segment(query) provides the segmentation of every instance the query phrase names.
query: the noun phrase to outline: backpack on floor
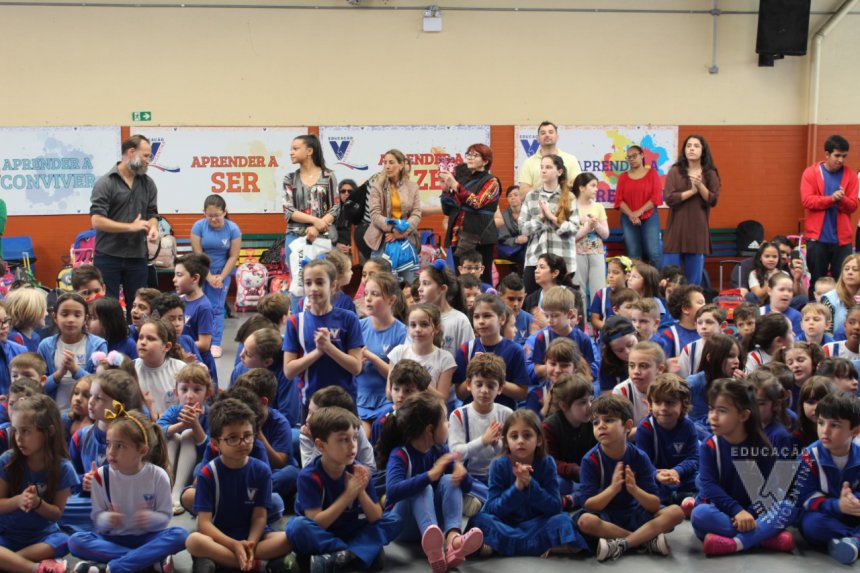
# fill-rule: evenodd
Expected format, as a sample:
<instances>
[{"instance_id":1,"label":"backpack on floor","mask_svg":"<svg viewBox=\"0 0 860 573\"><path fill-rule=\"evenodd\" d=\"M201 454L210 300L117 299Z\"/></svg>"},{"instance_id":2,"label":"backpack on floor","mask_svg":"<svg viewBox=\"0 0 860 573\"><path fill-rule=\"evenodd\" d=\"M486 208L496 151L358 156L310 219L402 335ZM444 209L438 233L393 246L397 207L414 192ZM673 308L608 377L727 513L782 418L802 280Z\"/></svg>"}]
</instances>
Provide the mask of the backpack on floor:
<instances>
[{"instance_id":1,"label":"backpack on floor","mask_svg":"<svg viewBox=\"0 0 860 573\"><path fill-rule=\"evenodd\" d=\"M148 260L149 264L159 269L173 269L175 265L175 261L177 254L177 246L171 225L165 218L158 216L158 226L159 236L157 240L152 241L147 238Z\"/></svg>"},{"instance_id":2,"label":"backpack on floor","mask_svg":"<svg viewBox=\"0 0 860 573\"><path fill-rule=\"evenodd\" d=\"M268 292L271 294L280 293L289 295L290 279L290 275L285 272L275 272L270 275Z\"/></svg>"},{"instance_id":3,"label":"backpack on floor","mask_svg":"<svg viewBox=\"0 0 860 573\"><path fill-rule=\"evenodd\" d=\"M265 266L257 262L247 262L237 266L236 277L236 284L237 292L236 296L235 309L245 311L255 309L259 301L267 293L268 272Z\"/></svg>"},{"instance_id":4,"label":"backpack on floor","mask_svg":"<svg viewBox=\"0 0 860 573\"><path fill-rule=\"evenodd\" d=\"M78 233L70 250L70 256L72 267L76 267L85 264L93 264L96 239L96 232L92 227L88 230Z\"/></svg>"}]
</instances>

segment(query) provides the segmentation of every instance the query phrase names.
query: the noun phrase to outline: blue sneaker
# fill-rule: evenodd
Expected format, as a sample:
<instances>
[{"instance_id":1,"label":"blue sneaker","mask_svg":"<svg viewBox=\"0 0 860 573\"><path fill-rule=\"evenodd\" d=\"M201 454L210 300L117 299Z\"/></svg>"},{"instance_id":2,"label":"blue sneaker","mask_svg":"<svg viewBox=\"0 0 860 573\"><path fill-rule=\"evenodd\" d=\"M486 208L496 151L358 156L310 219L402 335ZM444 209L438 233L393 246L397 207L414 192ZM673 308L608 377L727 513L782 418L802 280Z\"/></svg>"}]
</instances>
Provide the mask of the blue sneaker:
<instances>
[{"instance_id":1,"label":"blue sneaker","mask_svg":"<svg viewBox=\"0 0 860 573\"><path fill-rule=\"evenodd\" d=\"M845 565L849 565L855 562L858 558L858 553L860 553L860 540L853 537L844 537L840 539L832 539L828 545L829 554L837 561Z\"/></svg>"}]
</instances>

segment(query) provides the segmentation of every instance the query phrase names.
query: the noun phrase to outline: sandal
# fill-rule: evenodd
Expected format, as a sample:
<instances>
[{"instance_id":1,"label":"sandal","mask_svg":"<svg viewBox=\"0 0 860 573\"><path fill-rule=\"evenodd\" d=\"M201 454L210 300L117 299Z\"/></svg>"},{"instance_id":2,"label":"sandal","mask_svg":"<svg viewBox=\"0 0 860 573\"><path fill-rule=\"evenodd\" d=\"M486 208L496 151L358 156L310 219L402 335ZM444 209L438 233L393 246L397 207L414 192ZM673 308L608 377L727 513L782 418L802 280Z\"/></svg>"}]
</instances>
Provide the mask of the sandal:
<instances>
[{"instance_id":1,"label":"sandal","mask_svg":"<svg viewBox=\"0 0 860 573\"><path fill-rule=\"evenodd\" d=\"M464 534L456 536L448 543L446 560L448 568L455 568L465 562L467 556L481 549L483 544L483 534L481 530L477 528L472 528ZM454 541L459 538L460 542L459 548L454 548Z\"/></svg>"}]
</instances>

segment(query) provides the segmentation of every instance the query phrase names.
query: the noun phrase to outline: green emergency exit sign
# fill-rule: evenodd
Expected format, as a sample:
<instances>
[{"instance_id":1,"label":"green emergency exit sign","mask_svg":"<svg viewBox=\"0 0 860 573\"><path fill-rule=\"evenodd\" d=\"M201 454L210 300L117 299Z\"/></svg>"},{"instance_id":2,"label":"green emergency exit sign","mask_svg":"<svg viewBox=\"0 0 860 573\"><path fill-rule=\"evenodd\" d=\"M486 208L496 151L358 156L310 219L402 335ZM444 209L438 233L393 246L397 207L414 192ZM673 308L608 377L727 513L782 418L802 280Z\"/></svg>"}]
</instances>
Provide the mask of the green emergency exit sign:
<instances>
[{"instance_id":1,"label":"green emergency exit sign","mask_svg":"<svg viewBox=\"0 0 860 573\"><path fill-rule=\"evenodd\" d=\"M140 111L136 112L132 112L132 121L137 122L147 122L152 120L152 113L149 111Z\"/></svg>"}]
</instances>

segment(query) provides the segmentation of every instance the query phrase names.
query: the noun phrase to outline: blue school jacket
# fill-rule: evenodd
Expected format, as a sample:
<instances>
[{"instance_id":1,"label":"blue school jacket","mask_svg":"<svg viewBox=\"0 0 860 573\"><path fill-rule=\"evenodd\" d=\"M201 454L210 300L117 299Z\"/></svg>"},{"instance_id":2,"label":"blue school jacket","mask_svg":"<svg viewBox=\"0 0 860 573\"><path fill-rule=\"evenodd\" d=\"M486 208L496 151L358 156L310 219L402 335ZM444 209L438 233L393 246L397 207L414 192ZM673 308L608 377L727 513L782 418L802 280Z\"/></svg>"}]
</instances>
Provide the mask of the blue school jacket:
<instances>
[{"instance_id":1,"label":"blue school jacket","mask_svg":"<svg viewBox=\"0 0 860 573\"><path fill-rule=\"evenodd\" d=\"M447 445L433 447L423 454L408 444L405 446L397 447L390 453L386 468L386 478L387 504L389 509L398 502L418 494L428 485L437 485L431 483L428 472L433 466L438 458L449 452ZM472 477L468 474L461 483L461 489L464 494L471 490ZM453 469L453 463L446 469L445 473L450 473Z\"/></svg>"},{"instance_id":2,"label":"blue school jacket","mask_svg":"<svg viewBox=\"0 0 860 573\"><path fill-rule=\"evenodd\" d=\"M495 459L490 466L488 487L489 493L483 511L496 516L506 523L517 525L536 517L549 517L561 513L562 507L555 460L551 456L547 455L533 462L533 472L529 487L521 491L515 485L516 479L513 472L513 463L509 456L503 456Z\"/></svg>"},{"instance_id":3,"label":"blue school jacket","mask_svg":"<svg viewBox=\"0 0 860 573\"><path fill-rule=\"evenodd\" d=\"M678 488L684 491L694 488L699 465L698 441L696 427L692 420L685 416L679 419L675 429L667 430L659 425L653 415L649 415L640 422L635 435L635 443L649 458L657 469L672 469L678 472L681 482ZM661 487L661 495L665 493Z\"/></svg>"},{"instance_id":4,"label":"blue school jacket","mask_svg":"<svg viewBox=\"0 0 860 573\"><path fill-rule=\"evenodd\" d=\"M805 512L820 512L839 518L846 517L839 508L839 500L843 483L847 481L851 486L856 495L860 489L860 445L852 443L845 469L840 471L836 465L829 450L822 445L820 441L815 441L803 450L801 457L801 465L796 483L799 489L799 502Z\"/></svg>"},{"instance_id":5,"label":"blue school jacket","mask_svg":"<svg viewBox=\"0 0 860 573\"><path fill-rule=\"evenodd\" d=\"M735 466L733 452L737 452L739 459L750 459L756 462L763 478L767 480L773 466L773 457L757 455L757 449L765 448L748 439L737 445L733 445L723 438L713 435L701 443L700 450L699 494L696 503L710 503L731 518L744 509L757 516L756 511Z\"/></svg>"}]
</instances>

